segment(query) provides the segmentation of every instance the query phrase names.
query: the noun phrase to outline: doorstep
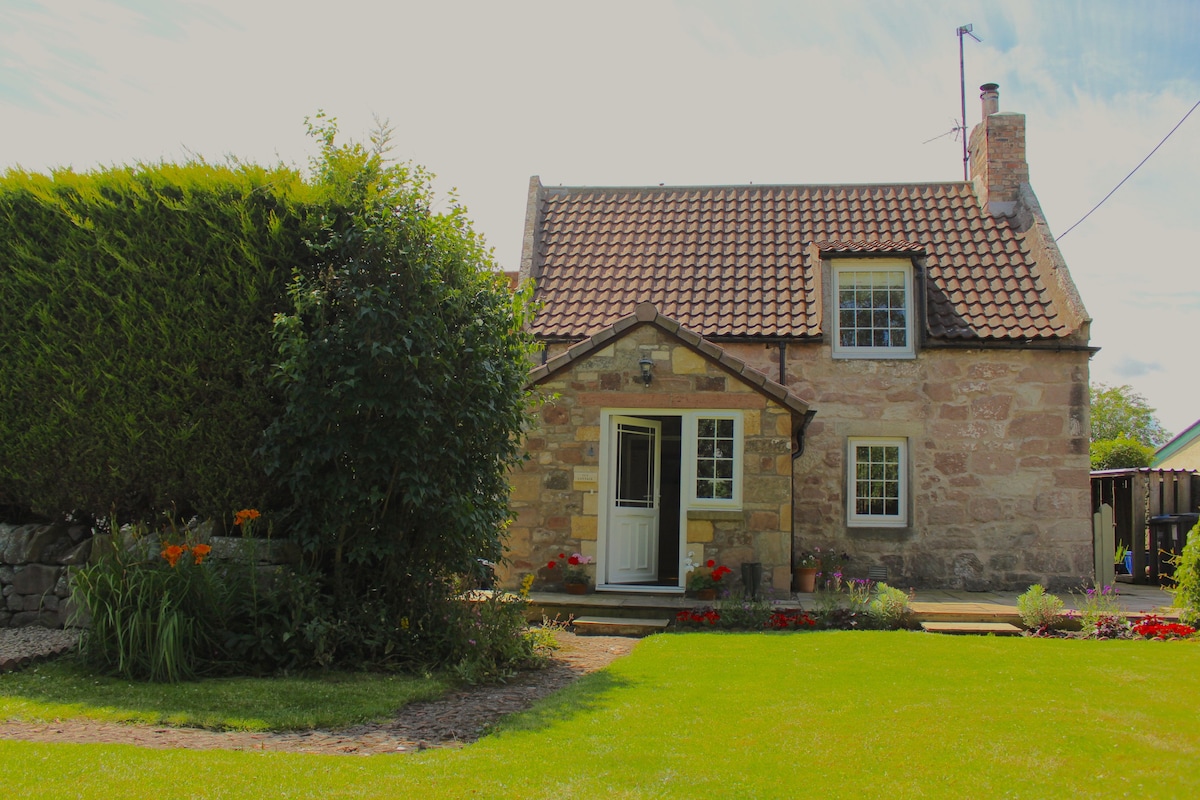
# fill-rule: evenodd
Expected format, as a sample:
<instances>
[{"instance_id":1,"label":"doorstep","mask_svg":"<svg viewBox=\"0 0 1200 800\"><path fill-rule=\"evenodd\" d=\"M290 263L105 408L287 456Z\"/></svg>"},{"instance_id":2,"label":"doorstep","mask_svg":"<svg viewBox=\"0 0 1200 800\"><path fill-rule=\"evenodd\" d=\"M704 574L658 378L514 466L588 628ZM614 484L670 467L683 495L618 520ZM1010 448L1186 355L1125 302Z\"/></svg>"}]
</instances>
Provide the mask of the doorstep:
<instances>
[{"instance_id":1,"label":"doorstep","mask_svg":"<svg viewBox=\"0 0 1200 800\"><path fill-rule=\"evenodd\" d=\"M594 616L576 617L572 622L575 632L580 635L607 635L640 637L664 631L670 623L670 619L650 618L629 618Z\"/></svg>"},{"instance_id":2,"label":"doorstep","mask_svg":"<svg viewBox=\"0 0 1200 800\"><path fill-rule=\"evenodd\" d=\"M1021 635L1022 630L1016 626L1008 623L996 622L935 622L927 621L921 623L922 628L930 633L1011 636Z\"/></svg>"}]
</instances>

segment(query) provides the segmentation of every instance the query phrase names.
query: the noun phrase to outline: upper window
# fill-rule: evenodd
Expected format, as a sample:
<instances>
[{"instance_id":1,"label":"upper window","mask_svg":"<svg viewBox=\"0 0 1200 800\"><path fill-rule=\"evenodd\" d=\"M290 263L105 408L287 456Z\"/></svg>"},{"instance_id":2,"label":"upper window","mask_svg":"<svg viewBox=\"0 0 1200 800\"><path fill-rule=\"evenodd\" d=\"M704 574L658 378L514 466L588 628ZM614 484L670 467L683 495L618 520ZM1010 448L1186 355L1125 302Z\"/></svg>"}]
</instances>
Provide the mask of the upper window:
<instances>
[{"instance_id":1,"label":"upper window","mask_svg":"<svg viewBox=\"0 0 1200 800\"><path fill-rule=\"evenodd\" d=\"M834 293L837 309L834 328L834 356L848 358L888 358L913 356L912 291L911 266L897 261L858 260L846 261L834 261Z\"/></svg>"},{"instance_id":2,"label":"upper window","mask_svg":"<svg viewBox=\"0 0 1200 800\"><path fill-rule=\"evenodd\" d=\"M907 526L908 515L907 439L851 438L849 442L848 499L848 525L853 526Z\"/></svg>"},{"instance_id":3,"label":"upper window","mask_svg":"<svg viewBox=\"0 0 1200 800\"><path fill-rule=\"evenodd\" d=\"M691 505L736 508L741 502L742 444L741 414L719 415L701 412L685 418L684 442L694 442L693 458L690 463Z\"/></svg>"}]
</instances>

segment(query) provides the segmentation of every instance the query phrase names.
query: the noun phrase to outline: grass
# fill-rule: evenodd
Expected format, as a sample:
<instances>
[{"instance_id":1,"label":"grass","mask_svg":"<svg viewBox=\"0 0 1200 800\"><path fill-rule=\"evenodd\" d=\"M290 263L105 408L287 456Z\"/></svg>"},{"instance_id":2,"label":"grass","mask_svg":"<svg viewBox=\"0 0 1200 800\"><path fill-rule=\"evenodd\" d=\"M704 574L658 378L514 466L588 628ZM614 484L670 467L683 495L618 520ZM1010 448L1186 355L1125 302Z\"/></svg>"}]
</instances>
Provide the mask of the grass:
<instances>
[{"instance_id":1,"label":"grass","mask_svg":"<svg viewBox=\"0 0 1200 800\"><path fill-rule=\"evenodd\" d=\"M1200 642L1101 641L947 637L900 632L834 632L800 634L687 634L647 638L631 656L583 680L464 750L363 758L262 753L157 751L118 746L0 743L0 781L11 796L62 797L391 797L420 792L423 798L494 797L572 798L577 797L1071 797L1084 795L1177 797L1200 796L1200 724Z\"/></svg>"},{"instance_id":2,"label":"grass","mask_svg":"<svg viewBox=\"0 0 1200 800\"><path fill-rule=\"evenodd\" d=\"M105 721L198 727L220 730L258 731L333 728L387 718L407 703L439 697L449 686L441 678L341 673L280 678L230 678L168 684L132 683L121 679L88 675L71 658L44 664L21 672L0 675L0 720L47 721L75 716Z\"/></svg>"}]
</instances>

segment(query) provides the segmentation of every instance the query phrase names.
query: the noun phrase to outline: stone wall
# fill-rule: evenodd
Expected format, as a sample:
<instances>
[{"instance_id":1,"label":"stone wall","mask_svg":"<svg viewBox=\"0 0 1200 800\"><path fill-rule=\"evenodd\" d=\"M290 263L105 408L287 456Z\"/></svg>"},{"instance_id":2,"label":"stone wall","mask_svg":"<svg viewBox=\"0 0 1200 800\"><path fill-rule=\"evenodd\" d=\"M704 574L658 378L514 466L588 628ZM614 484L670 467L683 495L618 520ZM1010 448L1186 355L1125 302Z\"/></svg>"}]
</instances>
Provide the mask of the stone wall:
<instances>
[{"instance_id":1,"label":"stone wall","mask_svg":"<svg viewBox=\"0 0 1200 800\"><path fill-rule=\"evenodd\" d=\"M86 563L91 553L92 543L90 527L62 524L0 525L0 627L39 625L54 628L63 627L70 621L71 609L68 567Z\"/></svg>"},{"instance_id":2,"label":"stone wall","mask_svg":"<svg viewBox=\"0 0 1200 800\"><path fill-rule=\"evenodd\" d=\"M52 628L65 627L71 623L73 606L70 596L70 568L85 565L105 549L112 536L108 534L94 535L90 526L60 524L0 525L0 627L18 627L36 625ZM213 525L205 522L188 531L191 541L209 543L212 548L210 558L215 561L251 558L261 569L297 564L300 559L299 548L287 539L248 539L212 535ZM143 545L150 556L155 556L160 546L157 539L142 539ZM125 547L133 546L127 537Z\"/></svg>"},{"instance_id":3,"label":"stone wall","mask_svg":"<svg viewBox=\"0 0 1200 800\"><path fill-rule=\"evenodd\" d=\"M579 552L596 558L599 535L599 481L602 408L659 410L664 416L690 409L735 409L741 412L744 444L743 499L740 510L685 509L686 541L684 558L690 551L694 564L710 559L731 567L737 576L742 562L762 563L764 584L786 592L791 582L791 450L792 412L655 326L643 325L547 378L537 388L555 396L540 409L536 427L527 432L526 447L530 460L513 471L511 505L516 517L509 531L510 562L499 575L504 585L514 585L524 573L536 573L537 587L554 588L560 578L545 565L563 552ZM638 362L648 356L654 363L652 385L642 384Z\"/></svg>"},{"instance_id":4,"label":"stone wall","mask_svg":"<svg viewBox=\"0 0 1200 800\"><path fill-rule=\"evenodd\" d=\"M829 345L792 345L787 348L787 386L817 411L806 435L805 452L795 465L795 549L834 548L850 553L849 573L864 576L872 566L886 566L889 582L902 587L1021 590L1036 582L1061 590L1091 579L1092 560L1088 441L1088 353L1022 349L925 349L913 360L833 360ZM847 439L855 435L908 438L911 498L909 526L900 529L847 527ZM779 371L777 348L731 344L726 349L777 380Z\"/></svg>"}]
</instances>

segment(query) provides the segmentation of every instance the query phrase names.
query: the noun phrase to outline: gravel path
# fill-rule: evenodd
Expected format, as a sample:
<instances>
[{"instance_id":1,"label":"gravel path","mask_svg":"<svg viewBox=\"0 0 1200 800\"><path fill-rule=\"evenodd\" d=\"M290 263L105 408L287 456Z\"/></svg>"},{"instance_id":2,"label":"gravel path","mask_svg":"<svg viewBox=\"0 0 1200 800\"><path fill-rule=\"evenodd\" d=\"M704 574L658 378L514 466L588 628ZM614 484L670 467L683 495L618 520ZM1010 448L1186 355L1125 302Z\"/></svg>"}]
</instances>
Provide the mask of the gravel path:
<instances>
[{"instance_id":1,"label":"gravel path","mask_svg":"<svg viewBox=\"0 0 1200 800\"><path fill-rule=\"evenodd\" d=\"M37 626L14 628L0 628L0 673L27 666L34 661L55 656L74 648L78 643L79 633L76 629L49 629Z\"/></svg>"},{"instance_id":2,"label":"gravel path","mask_svg":"<svg viewBox=\"0 0 1200 800\"><path fill-rule=\"evenodd\" d=\"M323 730L287 733L218 732L198 729L120 724L79 719L57 720L51 723L0 722L0 739L49 742L120 743L156 748L220 749L363 755L412 752L432 747L460 747L477 739L504 716L527 709L540 699L564 687L588 673L598 670L631 651L637 640L622 637L582 636L559 632L560 646L546 668L524 672L507 683L459 689L438 700L407 705L391 720L334 731ZM37 634L31 638L47 643L58 639ZM0 648L8 648L7 637L1 637Z\"/></svg>"}]
</instances>

